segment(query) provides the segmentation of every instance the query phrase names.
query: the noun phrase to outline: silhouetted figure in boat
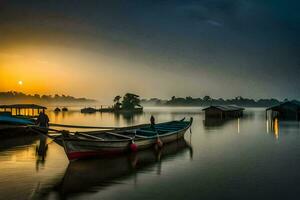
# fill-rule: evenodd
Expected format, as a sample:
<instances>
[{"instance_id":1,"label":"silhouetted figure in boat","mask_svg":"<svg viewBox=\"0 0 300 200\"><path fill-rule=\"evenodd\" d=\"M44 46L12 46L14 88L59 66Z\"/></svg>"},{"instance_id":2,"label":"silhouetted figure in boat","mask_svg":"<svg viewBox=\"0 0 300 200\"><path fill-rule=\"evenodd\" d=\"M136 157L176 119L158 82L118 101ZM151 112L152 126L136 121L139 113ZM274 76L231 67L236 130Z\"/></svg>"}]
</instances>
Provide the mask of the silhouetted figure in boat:
<instances>
[{"instance_id":1,"label":"silhouetted figure in boat","mask_svg":"<svg viewBox=\"0 0 300 200\"><path fill-rule=\"evenodd\" d=\"M41 112L40 112L36 122L37 125L43 128L48 128L49 124L49 119L47 115L47 113L46 115L44 110Z\"/></svg>"},{"instance_id":2,"label":"silhouetted figure in boat","mask_svg":"<svg viewBox=\"0 0 300 200\"><path fill-rule=\"evenodd\" d=\"M150 127L153 129L155 129L155 119L153 115L151 115L150 120Z\"/></svg>"}]
</instances>

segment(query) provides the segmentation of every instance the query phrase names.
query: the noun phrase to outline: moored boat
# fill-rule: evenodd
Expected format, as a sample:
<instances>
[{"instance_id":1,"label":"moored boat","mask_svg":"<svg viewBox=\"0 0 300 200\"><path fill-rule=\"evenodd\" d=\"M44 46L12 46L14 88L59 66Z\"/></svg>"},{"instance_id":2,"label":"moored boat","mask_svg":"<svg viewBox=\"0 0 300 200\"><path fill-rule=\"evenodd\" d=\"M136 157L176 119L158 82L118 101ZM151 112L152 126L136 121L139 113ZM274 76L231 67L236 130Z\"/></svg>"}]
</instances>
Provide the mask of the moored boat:
<instances>
[{"instance_id":1,"label":"moored boat","mask_svg":"<svg viewBox=\"0 0 300 200\"><path fill-rule=\"evenodd\" d=\"M125 128L111 130L87 132L77 132L73 134L64 133L55 139L56 142L64 147L67 156L69 160L81 159L82 158L98 156L103 157L121 154L126 152L142 150L148 148L155 146L159 148L165 143L169 143L181 139L187 130L191 127L193 121L192 117L188 122L183 119L178 121L173 121L157 124L153 126L147 125L137 127Z\"/></svg>"},{"instance_id":2,"label":"moored boat","mask_svg":"<svg viewBox=\"0 0 300 200\"><path fill-rule=\"evenodd\" d=\"M8 114L0 114L0 138L9 138L22 135L27 134L26 129L27 131L27 125L34 125L34 120L20 117L13 116Z\"/></svg>"},{"instance_id":3,"label":"moored boat","mask_svg":"<svg viewBox=\"0 0 300 200\"><path fill-rule=\"evenodd\" d=\"M34 121L33 120L20 117L10 116L1 116L0 114L0 124L3 124L8 125L6 124L13 125L33 125L34 123Z\"/></svg>"}]
</instances>

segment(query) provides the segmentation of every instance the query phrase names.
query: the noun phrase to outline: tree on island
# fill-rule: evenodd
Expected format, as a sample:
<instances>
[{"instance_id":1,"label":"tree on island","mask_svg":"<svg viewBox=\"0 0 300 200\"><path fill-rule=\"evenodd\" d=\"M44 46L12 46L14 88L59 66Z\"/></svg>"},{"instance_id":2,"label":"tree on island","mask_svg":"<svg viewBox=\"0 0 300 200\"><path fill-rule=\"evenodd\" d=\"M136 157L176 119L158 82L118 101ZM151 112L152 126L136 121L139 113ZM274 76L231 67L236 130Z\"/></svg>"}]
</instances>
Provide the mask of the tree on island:
<instances>
[{"instance_id":1,"label":"tree on island","mask_svg":"<svg viewBox=\"0 0 300 200\"><path fill-rule=\"evenodd\" d=\"M124 97L123 98L122 105L122 109L127 110L134 110L135 107L141 107L140 102L140 97L138 95L130 93L126 93Z\"/></svg>"},{"instance_id":2,"label":"tree on island","mask_svg":"<svg viewBox=\"0 0 300 200\"><path fill-rule=\"evenodd\" d=\"M118 95L114 98L113 102L114 100L114 109L119 110L120 110L122 103L120 103L120 99L123 98L119 95Z\"/></svg>"},{"instance_id":3,"label":"tree on island","mask_svg":"<svg viewBox=\"0 0 300 200\"><path fill-rule=\"evenodd\" d=\"M207 95L208 96L204 96L203 99L204 102L208 102L212 100L212 98L211 97Z\"/></svg>"}]
</instances>

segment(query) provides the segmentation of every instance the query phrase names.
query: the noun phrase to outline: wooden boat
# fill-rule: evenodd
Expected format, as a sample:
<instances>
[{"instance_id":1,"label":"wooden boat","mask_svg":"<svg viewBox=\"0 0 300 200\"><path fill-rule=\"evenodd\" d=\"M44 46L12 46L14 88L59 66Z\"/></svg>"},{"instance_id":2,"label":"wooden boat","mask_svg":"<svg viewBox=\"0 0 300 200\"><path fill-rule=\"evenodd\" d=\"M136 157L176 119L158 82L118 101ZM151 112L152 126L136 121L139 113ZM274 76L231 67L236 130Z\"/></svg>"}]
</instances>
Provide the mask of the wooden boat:
<instances>
[{"instance_id":1,"label":"wooden boat","mask_svg":"<svg viewBox=\"0 0 300 200\"><path fill-rule=\"evenodd\" d=\"M64 147L67 156L69 160L79 159L89 157L98 156L102 157L121 154L125 152L136 151L148 148L155 146L160 147L165 143L169 143L181 139L192 124L193 118L188 121L182 120L156 124L153 128L149 124L138 127L124 128L111 130L88 132L77 132L73 134L64 133L55 139L56 142Z\"/></svg>"},{"instance_id":2,"label":"wooden boat","mask_svg":"<svg viewBox=\"0 0 300 200\"><path fill-rule=\"evenodd\" d=\"M33 120L20 117L8 116L1 116L0 114L0 124L4 124L8 125L6 124L13 125L32 125L34 124Z\"/></svg>"},{"instance_id":3,"label":"wooden boat","mask_svg":"<svg viewBox=\"0 0 300 200\"><path fill-rule=\"evenodd\" d=\"M17 117L9 115L0 115L0 138L10 138L18 136L27 135L29 134L27 130L27 125L33 125L34 123L34 121L33 120L20 117Z\"/></svg>"}]
</instances>

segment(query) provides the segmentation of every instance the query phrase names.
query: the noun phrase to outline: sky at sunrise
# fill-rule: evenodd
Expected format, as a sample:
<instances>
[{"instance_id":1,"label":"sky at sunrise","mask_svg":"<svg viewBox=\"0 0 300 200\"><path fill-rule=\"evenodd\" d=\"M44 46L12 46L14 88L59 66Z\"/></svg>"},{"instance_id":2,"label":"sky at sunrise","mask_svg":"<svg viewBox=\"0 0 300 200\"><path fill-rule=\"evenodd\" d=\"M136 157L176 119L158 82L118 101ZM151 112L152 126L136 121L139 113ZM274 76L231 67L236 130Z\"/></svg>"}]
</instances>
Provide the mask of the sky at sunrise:
<instances>
[{"instance_id":1,"label":"sky at sunrise","mask_svg":"<svg viewBox=\"0 0 300 200\"><path fill-rule=\"evenodd\" d=\"M254 98L300 98L300 0L191 0L181 1L171 0L157 1L93 0L87 1L71 0L54 0L30 1L0 0L0 91L20 91L28 93L55 94L55 93L96 99L106 101L111 100L113 96L130 92L136 93L145 98L153 97L166 98L173 96L189 96L200 97L205 95L227 98L239 96Z\"/></svg>"}]
</instances>

